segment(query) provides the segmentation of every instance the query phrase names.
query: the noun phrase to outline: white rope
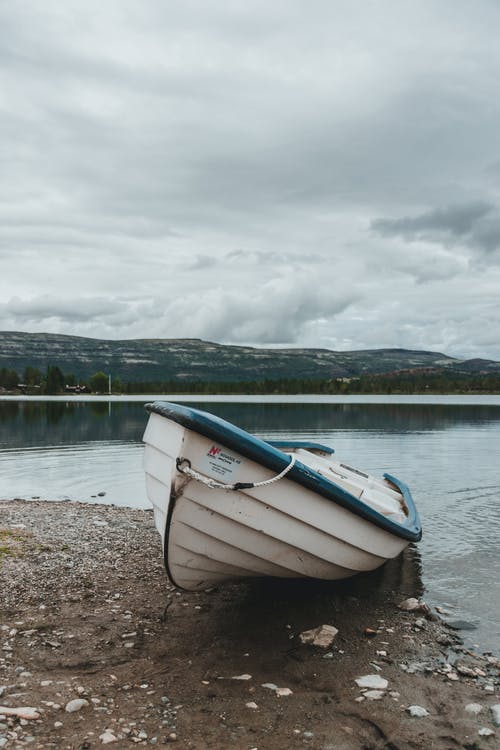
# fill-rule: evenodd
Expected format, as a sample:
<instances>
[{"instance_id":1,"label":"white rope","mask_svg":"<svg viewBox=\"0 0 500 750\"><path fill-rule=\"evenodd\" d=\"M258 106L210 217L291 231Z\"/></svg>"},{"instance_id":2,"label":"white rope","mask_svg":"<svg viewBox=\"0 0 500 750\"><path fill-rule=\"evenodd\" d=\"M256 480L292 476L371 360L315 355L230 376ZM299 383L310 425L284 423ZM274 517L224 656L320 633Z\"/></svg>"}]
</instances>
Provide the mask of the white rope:
<instances>
[{"instance_id":1,"label":"white rope","mask_svg":"<svg viewBox=\"0 0 500 750\"><path fill-rule=\"evenodd\" d=\"M191 467L189 460L184 458L178 458L176 463L178 471L187 475L211 489L217 489L238 490L266 486L276 482L283 478L295 465L296 457L292 453L290 462L281 473L270 479L264 481L252 483L253 482L239 482L232 484L221 483L209 478L193 469Z\"/></svg>"}]
</instances>

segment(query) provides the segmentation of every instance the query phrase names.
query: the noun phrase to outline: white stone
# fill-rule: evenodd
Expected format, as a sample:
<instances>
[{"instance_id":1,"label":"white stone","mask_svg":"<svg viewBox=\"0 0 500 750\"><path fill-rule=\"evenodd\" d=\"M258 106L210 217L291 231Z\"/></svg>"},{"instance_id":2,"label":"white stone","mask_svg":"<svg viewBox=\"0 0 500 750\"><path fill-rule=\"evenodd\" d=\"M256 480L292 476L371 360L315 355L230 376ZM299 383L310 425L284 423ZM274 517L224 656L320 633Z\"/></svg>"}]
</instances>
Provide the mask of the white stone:
<instances>
[{"instance_id":1,"label":"white stone","mask_svg":"<svg viewBox=\"0 0 500 750\"><path fill-rule=\"evenodd\" d=\"M429 716L429 712L424 708L420 706L416 705L411 705L406 709L410 716L418 718Z\"/></svg>"},{"instance_id":2,"label":"white stone","mask_svg":"<svg viewBox=\"0 0 500 750\"><path fill-rule=\"evenodd\" d=\"M494 736L495 734L494 730L484 727L477 732L481 736Z\"/></svg>"},{"instance_id":3,"label":"white stone","mask_svg":"<svg viewBox=\"0 0 500 750\"><path fill-rule=\"evenodd\" d=\"M109 730L105 730L99 737L99 740L100 738L102 744L108 744L113 743L117 741L117 737Z\"/></svg>"},{"instance_id":4,"label":"white stone","mask_svg":"<svg viewBox=\"0 0 500 750\"><path fill-rule=\"evenodd\" d=\"M405 611L414 611L420 608L420 603L418 599L412 597L405 600L401 602L397 607Z\"/></svg>"},{"instance_id":5,"label":"white stone","mask_svg":"<svg viewBox=\"0 0 500 750\"><path fill-rule=\"evenodd\" d=\"M86 699L78 698L79 699L74 699L68 702L65 707L65 711L69 713L75 712L80 710L86 706L90 704Z\"/></svg>"},{"instance_id":6,"label":"white stone","mask_svg":"<svg viewBox=\"0 0 500 750\"><path fill-rule=\"evenodd\" d=\"M493 723L497 726L500 726L500 704L495 704L490 707L493 719Z\"/></svg>"},{"instance_id":7,"label":"white stone","mask_svg":"<svg viewBox=\"0 0 500 750\"><path fill-rule=\"evenodd\" d=\"M365 675L360 677L355 680L356 683L359 687L364 688L379 690L385 690L388 686L388 681L384 678L377 674L371 674L369 675Z\"/></svg>"},{"instance_id":8,"label":"white stone","mask_svg":"<svg viewBox=\"0 0 500 750\"><path fill-rule=\"evenodd\" d=\"M7 716L14 716L20 719L29 720L35 720L40 718L40 713L36 708L32 707L24 706L13 708L5 706L0 706L0 715Z\"/></svg>"},{"instance_id":9,"label":"white stone","mask_svg":"<svg viewBox=\"0 0 500 750\"><path fill-rule=\"evenodd\" d=\"M245 704L247 708L253 709L257 709L258 707L258 706L254 701L250 701Z\"/></svg>"},{"instance_id":10,"label":"white stone","mask_svg":"<svg viewBox=\"0 0 500 750\"><path fill-rule=\"evenodd\" d=\"M476 703L470 703L465 706L465 711L472 714L476 715L480 713L483 709L483 705Z\"/></svg>"},{"instance_id":11,"label":"white stone","mask_svg":"<svg viewBox=\"0 0 500 750\"><path fill-rule=\"evenodd\" d=\"M323 648L328 648L331 644L338 633L338 629L333 626L328 624L324 624L313 629L304 631L298 635L303 644L308 644Z\"/></svg>"},{"instance_id":12,"label":"white stone","mask_svg":"<svg viewBox=\"0 0 500 750\"><path fill-rule=\"evenodd\" d=\"M364 697L370 700L380 700L385 694L386 693L382 690L368 690L363 693Z\"/></svg>"},{"instance_id":13,"label":"white stone","mask_svg":"<svg viewBox=\"0 0 500 750\"><path fill-rule=\"evenodd\" d=\"M236 680L247 681L252 679L252 675L248 674L243 674L235 676L234 676L230 679Z\"/></svg>"},{"instance_id":14,"label":"white stone","mask_svg":"<svg viewBox=\"0 0 500 750\"><path fill-rule=\"evenodd\" d=\"M261 686L264 688L269 689L275 691L279 688L278 687L276 684L272 683L263 683Z\"/></svg>"}]
</instances>

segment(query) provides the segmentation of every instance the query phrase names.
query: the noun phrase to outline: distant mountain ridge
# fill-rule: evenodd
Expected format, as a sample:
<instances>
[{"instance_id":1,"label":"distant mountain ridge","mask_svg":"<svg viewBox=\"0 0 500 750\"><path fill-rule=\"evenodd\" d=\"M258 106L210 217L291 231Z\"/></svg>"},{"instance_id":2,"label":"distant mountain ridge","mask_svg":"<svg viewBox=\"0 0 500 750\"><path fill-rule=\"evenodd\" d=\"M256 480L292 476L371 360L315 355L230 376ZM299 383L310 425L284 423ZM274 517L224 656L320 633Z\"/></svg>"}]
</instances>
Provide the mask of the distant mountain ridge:
<instances>
[{"instance_id":1,"label":"distant mountain ridge","mask_svg":"<svg viewBox=\"0 0 500 750\"><path fill-rule=\"evenodd\" d=\"M77 378L86 379L100 370L128 382L195 381L234 382L288 378L305 378L324 379L423 370L492 374L500 373L500 362L484 359L461 360L438 352L397 349L380 349L348 351L308 348L269 349L219 344L198 339L155 339L103 340L70 335L6 331L0 333L0 366L17 371L21 378L26 366L33 366L44 372L48 365L56 365L65 373L73 373Z\"/></svg>"}]
</instances>

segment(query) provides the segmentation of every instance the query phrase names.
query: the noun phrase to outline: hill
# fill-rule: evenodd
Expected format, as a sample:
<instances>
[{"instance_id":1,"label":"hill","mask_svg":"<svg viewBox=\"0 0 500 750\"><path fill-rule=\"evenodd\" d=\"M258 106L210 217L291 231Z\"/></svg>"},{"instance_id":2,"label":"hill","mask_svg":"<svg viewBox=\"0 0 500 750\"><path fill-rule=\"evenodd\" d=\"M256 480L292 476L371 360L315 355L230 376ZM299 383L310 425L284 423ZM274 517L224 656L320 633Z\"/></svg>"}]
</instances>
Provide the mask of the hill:
<instances>
[{"instance_id":1,"label":"hill","mask_svg":"<svg viewBox=\"0 0 500 750\"><path fill-rule=\"evenodd\" d=\"M500 373L500 363L485 359L461 360L437 352L400 349L382 349L351 351L336 351L324 349L271 349L226 345L194 339L157 339L105 340L57 334L0 331L0 367L15 370L21 376L28 365L45 372L48 365L57 365L64 373L72 373L83 381L100 370L126 382L188 381L235 382L287 378L349 378L364 375L422 371L494 374Z\"/></svg>"}]
</instances>

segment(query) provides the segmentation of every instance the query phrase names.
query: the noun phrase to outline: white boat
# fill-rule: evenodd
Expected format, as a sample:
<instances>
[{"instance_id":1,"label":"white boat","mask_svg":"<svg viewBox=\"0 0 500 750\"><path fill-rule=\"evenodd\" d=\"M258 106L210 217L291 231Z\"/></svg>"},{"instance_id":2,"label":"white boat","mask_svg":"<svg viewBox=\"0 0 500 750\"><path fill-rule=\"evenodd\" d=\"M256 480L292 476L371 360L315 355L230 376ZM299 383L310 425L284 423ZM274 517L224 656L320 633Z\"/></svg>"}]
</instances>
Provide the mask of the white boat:
<instances>
[{"instance_id":1,"label":"white boat","mask_svg":"<svg viewBox=\"0 0 500 750\"><path fill-rule=\"evenodd\" d=\"M158 401L145 406L150 414L144 437L145 446L144 463L148 496L153 506L156 526L161 535L167 574L176 586L189 590L199 590L236 579L265 576L295 578L341 579L379 567L388 559L398 556L410 542L421 538L420 520L409 490L401 481L388 474L379 479L334 459L332 449L322 445L301 442L275 443L266 442L211 414L181 405Z\"/></svg>"}]
</instances>

